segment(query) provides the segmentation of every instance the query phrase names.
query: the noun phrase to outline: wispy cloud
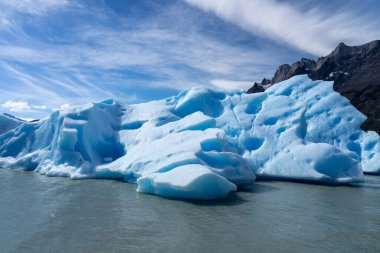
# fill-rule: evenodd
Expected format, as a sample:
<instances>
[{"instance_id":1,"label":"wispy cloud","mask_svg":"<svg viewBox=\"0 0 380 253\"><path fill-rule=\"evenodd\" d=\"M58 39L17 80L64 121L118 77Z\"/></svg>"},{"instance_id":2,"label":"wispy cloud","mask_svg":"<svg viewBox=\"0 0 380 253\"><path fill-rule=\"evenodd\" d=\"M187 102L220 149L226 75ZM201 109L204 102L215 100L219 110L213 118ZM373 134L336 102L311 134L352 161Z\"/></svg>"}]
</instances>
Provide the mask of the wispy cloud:
<instances>
[{"instance_id":1,"label":"wispy cloud","mask_svg":"<svg viewBox=\"0 0 380 253\"><path fill-rule=\"evenodd\" d=\"M287 44L294 47L317 56L323 56L330 52L339 42L343 42L355 44L360 44L380 38L380 29L378 24L366 13L358 13L351 10L337 9L333 12L327 12L315 7L301 8L294 3L291 4L284 1L268 0L264 1L258 0L238 0L234 1L226 0L185 0L189 4L198 7L207 12L211 12L223 19L237 25L243 29L257 35L266 37L278 42ZM344 6L346 2L340 1L341 5Z\"/></svg>"},{"instance_id":2,"label":"wispy cloud","mask_svg":"<svg viewBox=\"0 0 380 253\"><path fill-rule=\"evenodd\" d=\"M69 1L65 0L22 0L12 1L4 0L0 0L0 7L3 9L7 9L13 11L35 15L43 15L51 11L58 9L63 8L69 5Z\"/></svg>"},{"instance_id":3,"label":"wispy cloud","mask_svg":"<svg viewBox=\"0 0 380 253\"><path fill-rule=\"evenodd\" d=\"M271 71L271 66L277 63L281 57L281 53L269 47L264 47L257 49L246 47L238 47L232 44L201 32L201 27L189 29L180 25L166 24L159 26L152 20L147 19L123 28L118 27L114 28L102 23L95 26L87 23L82 25L78 24L74 29L70 29L70 37L58 43L30 36L21 23L17 23L12 31L13 40L17 41L16 45L8 43L6 39L0 39L0 44L5 44L0 47L0 60L4 61L0 66L23 84L19 88L26 86L41 97L54 98L53 102L49 102L50 108L58 108L62 104L68 103L72 104L110 97L131 103L140 100L132 89L139 87L180 90L193 86L205 85L214 86L209 80L217 79L254 80L259 79ZM174 8L170 10L170 15L174 15L173 20L182 15L192 18L192 13L186 13L181 9ZM130 19L105 11L108 15L112 15L116 23L131 23ZM29 68L21 68L19 64L33 66L33 74ZM278 57L267 57L272 53Z\"/></svg>"},{"instance_id":4,"label":"wispy cloud","mask_svg":"<svg viewBox=\"0 0 380 253\"><path fill-rule=\"evenodd\" d=\"M31 112L37 110L46 110L49 108L45 105L32 105L27 101L22 101L8 100L3 103L0 106L12 112Z\"/></svg>"},{"instance_id":5,"label":"wispy cloud","mask_svg":"<svg viewBox=\"0 0 380 253\"><path fill-rule=\"evenodd\" d=\"M1 105L2 107L7 109L13 112L18 112L28 110L31 108L27 101L19 101L9 100L7 101L6 101L2 104Z\"/></svg>"},{"instance_id":6,"label":"wispy cloud","mask_svg":"<svg viewBox=\"0 0 380 253\"><path fill-rule=\"evenodd\" d=\"M358 17L341 23L337 28L334 24L352 16L348 11L331 19L322 11L318 12L314 9L303 12L299 6L295 7L274 0L262 1L191 0L183 1L134 1L125 3L127 15L119 8L112 8L113 1L97 1L35 0L6 1L0 0L0 94L0 105L10 102L24 102L31 108L25 110L46 114L49 110L44 107L59 108L65 104L73 105L110 98L129 103L139 102L171 95L179 90L200 85L229 89L246 89L253 82L269 76L278 65L298 59L303 53L292 48L298 48L318 55L335 45L334 36L339 39L353 38L349 33L365 22ZM377 32L371 22L360 27L365 31L355 33L358 38L365 40ZM207 12L211 12L235 25L222 21ZM192 7L186 3L199 7L207 13ZM16 107L0 107L9 110ZM139 9L135 14L134 8Z\"/></svg>"},{"instance_id":7,"label":"wispy cloud","mask_svg":"<svg viewBox=\"0 0 380 253\"><path fill-rule=\"evenodd\" d=\"M182 34L174 34L164 29L139 29L132 32L127 31L123 32L109 29L83 30L73 35L79 45L53 45L42 42L35 42L30 38L21 46L8 45L0 47L0 59L30 64L42 64L60 68L92 67L104 70L143 66L145 71L159 68L169 70L161 72L154 71L158 74L166 74L175 69L179 72L178 68L171 67L178 64L207 73L230 75L235 75L238 69L247 68L252 69L249 74L255 73L254 66L261 68L273 64L273 57L268 57L268 53L276 51L269 48L265 50L259 50L235 47L198 33ZM86 44L85 41L91 41L91 45ZM193 43L197 41L202 43Z\"/></svg>"}]
</instances>

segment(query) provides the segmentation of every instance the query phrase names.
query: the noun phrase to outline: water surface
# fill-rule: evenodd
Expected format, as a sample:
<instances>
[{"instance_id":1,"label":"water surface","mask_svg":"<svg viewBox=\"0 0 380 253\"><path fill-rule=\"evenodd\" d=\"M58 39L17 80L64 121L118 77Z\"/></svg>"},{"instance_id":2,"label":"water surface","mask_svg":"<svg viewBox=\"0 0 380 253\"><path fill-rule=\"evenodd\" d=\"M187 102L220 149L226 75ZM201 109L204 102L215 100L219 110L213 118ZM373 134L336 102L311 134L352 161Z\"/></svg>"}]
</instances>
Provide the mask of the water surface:
<instances>
[{"instance_id":1,"label":"water surface","mask_svg":"<svg viewBox=\"0 0 380 253\"><path fill-rule=\"evenodd\" d=\"M118 181L106 180L70 180L66 178L51 178L35 173L0 169L0 252L193 252L365 252L380 252L380 176L366 176L364 185L354 187L344 186L338 187L274 181L258 182L250 189L231 194L228 199L213 202L172 200L136 192L136 186Z\"/></svg>"}]
</instances>

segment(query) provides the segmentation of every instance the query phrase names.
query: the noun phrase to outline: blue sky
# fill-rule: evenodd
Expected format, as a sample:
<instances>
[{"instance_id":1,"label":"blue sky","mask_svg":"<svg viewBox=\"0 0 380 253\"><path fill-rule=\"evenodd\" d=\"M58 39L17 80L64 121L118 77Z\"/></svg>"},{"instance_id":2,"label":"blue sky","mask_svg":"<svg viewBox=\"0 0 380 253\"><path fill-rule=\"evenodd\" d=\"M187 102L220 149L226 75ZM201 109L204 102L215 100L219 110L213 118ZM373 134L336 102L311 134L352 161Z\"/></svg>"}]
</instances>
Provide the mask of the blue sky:
<instances>
[{"instance_id":1,"label":"blue sky","mask_svg":"<svg viewBox=\"0 0 380 253\"><path fill-rule=\"evenodd\" d=\"M20 0L16 1L0 0L0 112L7 112L21 117L34 118L44 117L54 110L62 107L110 98L114 98L125 103L137 103L171 96L186 88L197 86L232 89L246 89L255 81L271 76L279 64L294 62L302 57L315 58L329 53L341 41L353 46L380 38L380 2L368 0L358 1L337 1L223 0L85 0L78 1L58 0Z\"/></svg>"}]
</instances>

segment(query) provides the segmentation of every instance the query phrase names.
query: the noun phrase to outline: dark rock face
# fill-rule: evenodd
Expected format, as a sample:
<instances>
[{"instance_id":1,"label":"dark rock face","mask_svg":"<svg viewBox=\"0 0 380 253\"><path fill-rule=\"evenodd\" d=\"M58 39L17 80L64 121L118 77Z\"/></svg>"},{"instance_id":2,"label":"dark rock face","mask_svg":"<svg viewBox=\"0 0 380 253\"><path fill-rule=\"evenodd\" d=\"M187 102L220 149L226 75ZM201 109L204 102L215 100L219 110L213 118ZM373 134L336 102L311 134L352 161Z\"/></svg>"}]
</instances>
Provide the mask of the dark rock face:
<instances>
[{"instance_id":1,"label":"dark rock face","mask_svg":"<svg viewBox=\"0 0 380 253\"><path fill-rule=\"evenodd\" d=\"M247 93L254 93L263 92L265 90L263 86L260 84L256 82L255 82L253 86L249 89L248 89Z\"/></svg>"},{"instance_id":2,"label":"dark rock face","mask_svg":"<svg viewBox=\"0 0 380 253\"><path fill-rule=\"evenodd\" d=\"M264 89L269 86L287 79L295 75L306 74L313 80L321 80L334 81L334 90L349 99L356 108L368 117L367 121L363 123L362 130L373 130L380 134L380 39L360 46L348 46L341 42L335 50L328 55L320 58L316 61L304 58L290 66L289 64L281 65L277 70L269 83L255 83L253 87L247 91L248 93L259 92L260 88Z\"/></svg>"}]
</instances>

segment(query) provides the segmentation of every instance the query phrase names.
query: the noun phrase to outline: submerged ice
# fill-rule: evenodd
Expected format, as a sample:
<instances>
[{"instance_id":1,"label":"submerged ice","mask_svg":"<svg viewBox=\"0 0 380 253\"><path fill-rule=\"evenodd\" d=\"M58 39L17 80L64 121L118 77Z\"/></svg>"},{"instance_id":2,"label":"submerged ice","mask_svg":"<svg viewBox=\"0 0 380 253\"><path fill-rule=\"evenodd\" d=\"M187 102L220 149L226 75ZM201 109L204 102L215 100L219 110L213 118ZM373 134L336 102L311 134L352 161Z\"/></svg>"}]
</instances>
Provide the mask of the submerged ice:
<instances>
[{"instance_id":1,"label":"submerged ice","mask_svg":"<svg viewBox=\"0 0 380 253\"><path fill-rule=\"evenodd\" d=\"M333 91L331 82L312 81L306 76L297 76L276 85L261 93L251 94L210 90L206 88L192 88L167 99L132 105L124 105L113 100L107 100L54 112L48 119L35 123L24 123L0 135L0 167L32 170L50 176L66 176L74 179L89 178L119 178L138 185L138 191L169 197L207 199L223 198L240 186L254 182L256 177L311 181L336 184L363 181L363 172L380 173L380 137L374 132L364 132L359 127L366 118L350 104L348 100Z\"/></svg>"}]
</instances>

